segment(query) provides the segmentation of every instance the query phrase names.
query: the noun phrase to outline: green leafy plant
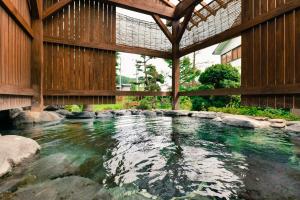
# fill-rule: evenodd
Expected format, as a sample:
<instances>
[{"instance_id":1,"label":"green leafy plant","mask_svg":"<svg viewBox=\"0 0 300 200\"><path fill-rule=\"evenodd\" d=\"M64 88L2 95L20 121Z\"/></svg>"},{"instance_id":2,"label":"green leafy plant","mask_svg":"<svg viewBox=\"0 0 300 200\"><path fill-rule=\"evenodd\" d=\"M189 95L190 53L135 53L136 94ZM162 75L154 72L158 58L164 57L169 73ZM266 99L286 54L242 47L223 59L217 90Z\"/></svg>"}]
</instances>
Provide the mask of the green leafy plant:
<instances>
[{"instance_id":1,"label":"green leafy plant","mask_svg":"<svg viewBox=\"0 0 300 200\"><path fill-rule=\"evenodd\" d=\"M237 69L230 65L218 64L212 66L208 68L200 75L199 80L201 84L196 90L208 90L224 88L236 88L240 86L240 75ZM206 110L210 107L225 107L240 106L240 96L206 96L204 97L191 97L192 103L192 110Z\"/></svg>"}]
</instances>

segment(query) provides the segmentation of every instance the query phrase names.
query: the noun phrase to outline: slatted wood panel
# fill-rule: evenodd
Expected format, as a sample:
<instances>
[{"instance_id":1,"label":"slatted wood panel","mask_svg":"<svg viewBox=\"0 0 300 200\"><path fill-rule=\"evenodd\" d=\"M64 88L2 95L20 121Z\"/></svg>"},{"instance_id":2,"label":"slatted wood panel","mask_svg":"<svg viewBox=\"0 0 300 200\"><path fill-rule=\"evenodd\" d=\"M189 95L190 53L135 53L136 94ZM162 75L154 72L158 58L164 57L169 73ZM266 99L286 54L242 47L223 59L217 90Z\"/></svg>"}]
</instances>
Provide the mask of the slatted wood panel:
<instances>
[{"instance_id":1,"label":"slatted wood panel","mask_svg":"<svg viewBox=\"0 0 300 200\"><path fill-rule=\"evenodd\" d=\"M5 86L12 88L25 88L27 89L31 87L31 78L30 74L31 58L31 39L17 23L14 19L11 14L8 14L0 5L0 86ZM1 94L1 87L0 88L0 110L4 110L13 108L31 106L31 97L29 96L10 95L8 94L5 95ZM31 24L30 16L28 6L26 1L15 0L11 0L11 2L28 24ZM11 91L12 93L15 91Z\"/></svg>"},{"instance_id":2,"label":"slatted wood panel","mask_svg":"<svg viewBox=\"0 0 300 200\"><path fill-rule=\"evenodd\" d=\"M44 43L44 65L45 71L44 82L45 104L78 104L82 103L87 104L102 104L115 102L115 96L101 96L101 92L96 96L92 96L88 97L80 92L83 91L87 93L94 91L115 91L115 79L116 75L115 70L116 60L114 51L107 51L90 48L74 46L62 44ZM71 42L89 43L98 44L115 44L116 39L115 18L116 8L97 0L76 0L53 16L44 21L44 37L51 37ZM49 96L48 94L54 91L71 91L78 91L78 96ZM57 2L56 0L45 0L45 9Z\"/></svg>"},{"instance_id":3,"label":"slatted wood panel","mask_svg":"<svg viewBox=\"0 0 300 200\"><path fill-rule=\"evenodd\" d=\"M299 83L300 79L300 61L299 57L300 53L300 17L300 9L296 9L269 21L258 25L242 34L242 87L253 88L271 86L288 86ZM300 108L300 96L294 95L272 95L268 96L243 96L242 101L244 105L281 108ZM244 0L242 3L242 18L243 22L254 19L259 16L280 7L294 0Z\"/></svg>"}]
</instances>

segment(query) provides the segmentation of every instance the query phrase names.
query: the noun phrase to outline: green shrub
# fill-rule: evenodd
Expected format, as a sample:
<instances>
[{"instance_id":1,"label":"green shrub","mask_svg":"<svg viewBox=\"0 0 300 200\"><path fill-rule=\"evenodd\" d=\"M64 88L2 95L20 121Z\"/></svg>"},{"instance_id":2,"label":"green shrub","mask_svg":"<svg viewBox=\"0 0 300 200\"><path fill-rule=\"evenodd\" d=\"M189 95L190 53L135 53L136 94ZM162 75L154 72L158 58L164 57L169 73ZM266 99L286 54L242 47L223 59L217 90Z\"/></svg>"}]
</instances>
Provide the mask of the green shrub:
<instances>
[{"instance_id":1,"label":"green shrub","mask_svg":"<svg viewBox=\"0 0 300 200\"><path fill-rule=\"evenodd\" d=\"M201 86L197 90L208 90L224 88L236 88L240 86L240 75L237 69L229 65L217 64L219 65L214 65L208 68L200 75L199 80ZM206 110L210 107L231 107L240 105L240 96L207 96L203 97L191 97L192 103L192 110Z\"/></svg>"},{"instance_id":2,"label":"green shrub","mask_svg":"<svg viewBox=\"0 0 300 200\"><path fill-rule=\"evenodd\" d=\"M82 112L83 106L81 105L66 105L64 108L69 111L72 112Z\"/></svg>"},{"instance_id":3,"label":"green shrub","mask_svg":"<svg viewBox=\"0 0 300 200\"><path fill-rule=\"evenodd\" d=\"M273 119L277 118L282 119L291 120L289 121L299 120L300 118L300 117L293 115L289 110L283 109L264 108L256 107L227 107L221 108L212 107L208 108L209 111L218 112L222 112L226 113L243 115L254 116L267 117Z\"/></svg>"}]
</instances>

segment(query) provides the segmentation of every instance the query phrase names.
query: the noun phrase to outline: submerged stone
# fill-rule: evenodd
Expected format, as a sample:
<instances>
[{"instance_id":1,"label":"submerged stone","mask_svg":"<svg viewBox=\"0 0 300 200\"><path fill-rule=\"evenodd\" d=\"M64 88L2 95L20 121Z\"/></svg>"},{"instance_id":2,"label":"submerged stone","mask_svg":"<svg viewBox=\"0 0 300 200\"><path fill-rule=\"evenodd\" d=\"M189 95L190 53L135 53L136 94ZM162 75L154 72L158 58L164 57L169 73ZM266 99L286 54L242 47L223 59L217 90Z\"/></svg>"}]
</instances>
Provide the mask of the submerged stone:
<instances>
[{"instance_id":1,"label":"submerged stone","mask_svg":"<svg viewBox=\"0 0 300 200\"><path fill-rule=\"evenodd\" d=\"M94 112L84 111L82 112L73 112L65 117L68 119L92 119L96 116Z\"/></svg>"},{"instance_id":2,"label":"submerged stone","mask_svg":"<svg viewBox=\"0 0 300 200\"><path fill-rule=\"evenodd\" d=\"M0 177L6 174L11 171L14 166L19 164L26 159L29 158L37 153L41 148L39 144L35 141L31 139L19 136L7 135L9 136L0 136Z\"/></svg>"},{"instance_id":3,"label":"submerged stone","mask_svg":"<svg viewBox=\"0 0 300 200\"><path fill-rule=\"evenodd\" d=\"M12 199L15 200L32 200L51 199L55 200L59 199L78 200L91 200L96 199L96 196L101 187L98 183L86 178L75 176L69 176L71 177L60 178L53 180L25 187L20 189L14 193Z\"/></svg>"},{"instance_id":4,"label":"submerged stone","mask_svg":"<svg viewBox=\"0 0 300 200\"><path fill-rule=\"evenodd\" d=\"M80 164L76 163L77 157L75 156L69 155L62 153L58 153L43 158L31 164L26 171L26 174L29 174L36 177L38 181L42 181L48 179L55 179L55 178L67 176L74 175L78 168Z\"/></svg>"}]
</instances>

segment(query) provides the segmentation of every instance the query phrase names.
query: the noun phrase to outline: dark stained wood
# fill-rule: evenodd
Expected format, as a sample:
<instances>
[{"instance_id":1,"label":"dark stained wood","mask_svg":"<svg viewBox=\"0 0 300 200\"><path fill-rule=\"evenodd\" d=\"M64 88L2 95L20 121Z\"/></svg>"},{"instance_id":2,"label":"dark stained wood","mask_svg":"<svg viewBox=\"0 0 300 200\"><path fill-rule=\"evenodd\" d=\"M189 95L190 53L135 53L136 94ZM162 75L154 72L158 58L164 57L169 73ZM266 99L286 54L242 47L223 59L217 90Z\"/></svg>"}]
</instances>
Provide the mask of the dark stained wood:
<instances>
[{"instance_id":1,"label":"dark stained wood","mask_svg":"<svg viewBox=\"0 0 300 200\"><path fill-rule=\"evenodd\" d=\"M84 96L88 97L93 96L141 96L139 97L148 96L171 96L172 93L170 92L158 92L138 91L121 91L101 90L95 90L91 91L83 90L47 90L44 95L47 96Z\"/></svg>"},{"instance_id":2,"label":"dark stained wood","mask_svg":"<svg viewBox=\"0 0 300 200\"><path fill-rule=\"evenodd\" d=\"M43 14L43 19L45 19L53 15L65 7L73 2L73 0L61 0L45 10Z\"/></svg>"},{"instance_id":3,"label":"dark stained wood","mask_svg":"<svg viewBox=\"0 0 300 200\"><path fill-rule=\"evenodd\" d=\"M130 53L140 54L150 56L161 58L167 58L165 59L171 58L171 53L156 50L148 49L137 47L133 47L122 45L111 44L107 43L103 43L81 42L72 40L60 39L55 37L49 36L44 36L44 42L48 43L61 44L80 47L96 49L103 50L117 51L121 52Z\"/></svg>"},{"instance_id":4,"label":"dark stained wood","mask_svg":"<svg viewBox=\"0 0 300 200\"><path fill-rule=\"evenodd\" d=\"M184 16L184 20L180 25L179 23L179 28L178 32L176 36L176 42L177 40L179 44L185 31L189 22L190 22L191 18L192 17L195 6L196 5L193 5L186 10L186 14Z\"/></svg>"},{"instance_id":5,"label":"dark stained wood","mask_svg":"<svg viewBox=\"0 0 300 200\"><path fill-rule=\"evenodd\" d=\"M271 87L251 88L240 88L224 89L204 90L199 91L183 92L179 92L179 96L216 96L237 95L256 95L258 96L265 95L290 94L300 94L300 84L295 84L297 85L291 85L275 86Z\"/></svg>"},{"instance_id":6,"label":"dark stained wood","mask_svg":"<svg viewBox=\"0 0 300 200\"><path fill-rule=\"evenodd\" d=\"M30 96L30 97L34 95L35 94L33 89L29 88L23 88L18 86L10 85L0 84L0 95L6 95L23 96Z\"/></svg>"},{"instance_id":7,"label":"dark stained wood","mask_svg":"<svg viewBox=\"0 0 300 200\"><path fill-rule=\"evenodd\" d=\"M39 5L41 1L37 0L26 0L28 1L31 17L34 19L41 18L42 16L42 7Z\"/></svg>"},{"instance_id":8,"label":"dark stained wood","mask_svg":"<svg viewBox=\"0 0 300 200\"><path fill-rule=\"evenodd\" d=\"M151 15L153 15L155 14L161 17L168 19L172 19L174 15L175 9L156 2L152 0L143 1L139 0L107 0L108 2L120 7L127 9L132 10L143 13Z\"/></svg>"},{"instance_id":9,"label":"dark stained wood","mask_svg":"<svg viewBox=\"0 0 300 200\"><path fill-rule=\"evenodd\" d=\"M157 15L153 15L153 18L163 32L172 44L173 40L173 38L172 34L168 29L164 23L162 22L161 18Z\"/></svg>"},{"instance_id":10,"label":"dark stained wood","mask_svg":"<svg viewBox=\"0 0 300 200\"><path fill-rule=\"evenodd\" d=\"M20 12L13 4L10 0L1 0L0 2L0 6L2 6L11 16L16 22L32 39L33 36L33 31L30 26L26 21Z\"/></svg>"},{"instance_id":11,"label":"dark stained wood","mask_svg":"<svg viewBox=\"0 0 300 200\"><path fill-rule=\"evenodd\" d=\"M203 0L183 0L185 1L181 1L176 7L174 14L174 19L177 20L183 17L191 7L195 7L198 3L202 1Z\"/></svg>"},{"instance_id":12,"label":"dark stained wood","mask_svg":"<svg viewBox=\"0 0 300 200\"><path fill-rule=\"evenodd\" d=\"M28 33L22 23L26 23L30 28L29 24L31 23L30 14L27 3L26 1L5 1L0 4L0 53L0 110L3 110L21 107L26 107L31 105L31 98L34 94L34 92L30 87L30 74L31 60L30 56L31 42L32 35Z\"/></svg>"},{"instance_id":13,"label":"dark stained wood","mask_svg":"<svg viewBox=\"0 0 300 200\"><path fill-rule=\"evenodd\" d=\"M178 55L179 53L179 41L178 41L175 39L173 44L172 45L172 108L173 110L177 110L180 108L179 95L178 96L179 91L180 73L180 59ZM179 21L173 21L172 26L172 33L175 38L178 35L179 27Z\"/></svg>"},{"instance_id":14,"label":"dark stained wood","mask_svg":"<svg viewBox=\"0 0 300 200\"><path fill-rule=\"evenodd\" d=\"M34 111L42 111L44 107L43 98L43 91L44 65L44 60L43 55L44 57L43 46L43 23L41 18L36 19L32 21L32 26L34 33L34 37L32 43L32 47L31 54L32 58L31 73L31 80L32 88L34 89L35 93L32 100L32 105L31 109ZM42 10L43 6L43 1L41 0L37 0L39 1L38 6L41 6L38 9Z\"/></svg>"}]
</instances>

